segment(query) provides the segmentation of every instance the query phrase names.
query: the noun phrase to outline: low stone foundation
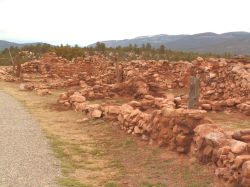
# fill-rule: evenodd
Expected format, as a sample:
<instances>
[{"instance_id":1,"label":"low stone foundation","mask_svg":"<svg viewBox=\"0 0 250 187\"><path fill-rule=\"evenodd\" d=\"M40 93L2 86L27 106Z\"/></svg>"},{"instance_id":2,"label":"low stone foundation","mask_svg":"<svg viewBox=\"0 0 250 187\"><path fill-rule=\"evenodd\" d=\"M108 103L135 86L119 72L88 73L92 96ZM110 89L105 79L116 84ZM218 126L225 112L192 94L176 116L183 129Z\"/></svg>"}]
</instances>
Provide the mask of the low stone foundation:
<instances>
[{"instance_id":1,"label":"low stone foundation","mask_svg":"<svg viewBox=\"0 0 250 187\"><path fill-rule=\"evenodd\" d=\"M208 119L204 118L203 114L207 111L199 110L165 108L158 110L154 110L149 113L134 108L127 104L121 106L113 105L106 105L79 103L74 103L75 110L84 111L91 117L96 118L103 118L118 126L127 133L140 137L143 141L147 141L151 144L155 144L159 146L169 147L172 150L184 154L188 154L203 163L212 163L215 167L215 172L216 178L226 186L250 186L250 151L247 140L248 142L250 139L250 130L244 130L238 131L233 134L228 134Z\"/></svg>"}]
</instances>

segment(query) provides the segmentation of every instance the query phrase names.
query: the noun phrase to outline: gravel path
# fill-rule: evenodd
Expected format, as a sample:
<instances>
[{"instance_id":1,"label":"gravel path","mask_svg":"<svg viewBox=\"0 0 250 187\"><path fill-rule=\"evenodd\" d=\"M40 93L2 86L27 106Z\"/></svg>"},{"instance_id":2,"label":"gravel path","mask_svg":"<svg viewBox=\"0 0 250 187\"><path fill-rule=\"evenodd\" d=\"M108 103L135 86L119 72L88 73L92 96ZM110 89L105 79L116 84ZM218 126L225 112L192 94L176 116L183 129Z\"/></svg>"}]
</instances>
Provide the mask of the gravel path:
<instances>
[{"instance_id":1,"label":"gravel path","mask_svg":"<svg viewBox=\"0 0 250 187\"><path fill-rule=\"evenodd\" d=\"M49 144L39 127L26 110L12 97L0 91L0 187L56 187L56 178L60 176L59 162L57 161L49 147Z\"/></svg>"}]
</instances>

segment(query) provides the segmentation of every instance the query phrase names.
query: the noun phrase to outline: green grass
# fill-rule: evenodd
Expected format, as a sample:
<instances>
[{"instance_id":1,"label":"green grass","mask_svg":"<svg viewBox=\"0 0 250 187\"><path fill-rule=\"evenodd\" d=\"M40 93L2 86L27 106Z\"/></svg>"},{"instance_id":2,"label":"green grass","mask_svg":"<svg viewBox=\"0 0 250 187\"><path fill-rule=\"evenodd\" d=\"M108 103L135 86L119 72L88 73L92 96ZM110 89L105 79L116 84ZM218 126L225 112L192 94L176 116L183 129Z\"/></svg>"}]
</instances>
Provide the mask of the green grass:
<instances>
[{"instance_id":1,"label":"green grass","mask_svg":"<svg viewBox=\"0 0 250 187\"><path fill-rule=\"evenodd\" d=\"M129 138L125 138L122 143L122 147L125 148L129 147L135 143L133 139Z\"/></svg>"},{"instance_id":2,"label":"green grass","mask_svg":"<svg viewBox=\"0 0 250 187\"><path fill-rule=\"evenodd\" d=\"M94 149L90 151L91 152L88 152L94 156L101 156L105 154L102 150L98 149Z\"/></svg>"},{"instance_id":3,"label":"green grass","mask_svg":"<svg viewBox=\"0 0 250 187\"><path fill-rule=\"evenodd\" d=\"M167 165L169 165L173 163L175 161L172 159L167 159L169 160L164 160L163 163Z\"/></svg>"},{"instance_id":4,"label":"green grass","mask_svg":"<svg viewBox=\"0 0 250 187\"><path fill-rule=\"evenodd\" d=\"M90 185L86 184L84 184L75 179L69 178L63 178L59 180L59 184L62 186L67 187L91 187Z\"/></svg>"},{"instance_id":5,"label":"green grass","mask_svg":"<svg viewBox=\"0 0 250 187\"><path fill-rule=\"evenodd\" d=\"M219 112L215 113L209 112L209 113L205 114L217 124L221 127L226 130L230 130L245 129L249 128L250 124L250 117L243 114L237 113L232 113L228 114L224 112Z\"/></svg>"},{"instance_id":6,"label":"green grass","mask_svg":"<svg viewBox=\"0 0 250 187\"><path fill-rule=\"evenodd\" d=\"M148 182L144 182L139 186L142 187L167 187L167 186L159 183L157 184L152 184Z\"/></svg>"},{"instance_id":7,"label":"green grass","mask_svg":"<svg viewBox=\"0 0 250 187\"><path fill-rule=\"evenodd\" d=\"M202 169L200 165L198 163L194 163L192 166L192 167L185 166L183 169L184 172L183 179L185 182L185 187L209 187L211 185L212 181L212 179L209 179L209 178L205 180L200 181L196 179L193 177L195 173L200 172L202 173ZM200 177L198 176L200 175L196 176L196 177Z\"/></svg>"},{"instance_id":8,"label":"green grass","mask_svg":"<svg viewBox=\"0 0 250 187\"><path fill-rule=\"evenodd\" d=\"M115 102L115 103L119 105L124 105L122 104L126 103L126 100L125 100L121 98L120 99L116 99Z\"/></svg>"},{"instance_id":9,"label":"green grass","mask_svg":"<svg viewBox=\"0 0 250 187\"><path fill-rule=\"evenodd\" d=\"M68 155L65 154L63 150L63 146L65 146L65 142L61 141L59 137L53 135L49 135L48 131L46 134L47 139L48 138L49 138L51 145L52 149L54 152L56 157L61 161L62 172L65 176L66 175L74 170L75 166L75 165Z\"/></svg>"},{"instance_id":10,"label":"green grass","mask_svg":"<svg viewBox=\"0 0 250 187\"><path fill-rule=\"evenodd\" d=\"M118 187L118 185L114 182L108 182L103 186L106 187Z\"/></svg>"},{"instance_id":11,"label":"green grass","mask_svg":"<svg viewBox=\"0 0 250 187\"><path fill-rule=\"evenodd\" d=\"M187 94L188 93L188 89L186 88L179 88L175 89L172 89L166 90L166 93L169 94L173 94L174 96L178 96Z\"/></svg>"},{"instance_id":12,"label":"green grass","mask_svg":"<svg viewBox=\"0 0 250 187\"><path fill-rule=\"evenodd\" d=\"M116 168L120 169L123 168L122 162L121 161L117 159L113 159L110 163L110 167Z\"/></svg>"},{"instance_id":13,"label":"green grass","mask_svg":"<svg viewBox=\"0 0 250 187\"><path fill-rule=\"evenodd\" d=\"M115 98L111 99L100 99L88 101L89 103L94 104L101 104L109 102L110 103L114 103L118 105L121 105L127 102L127 100L123 98Z\"/></svg>"},{"instance_id":14,"label":"green grass","mask_svg":"<svg viewBox=\"0 0 250 187\"><path fill-rule=\"evenodd\" d=\"M102 119L98 119L92 118L87 121L89 125L104 125L102 124L106 122Z\"/></svg>"},{"instance_id":15,"label":"green grass","mask_svg":"<svg viewBox=\"0 0 250 187\"><path fill-rule=\"evenodd\" d=\"M74 153L80 155L78 154L83 154L89 152L85 149L81 148L81 146L76 144L70 144L69 146L70 148Z\"/></svg>"}]
</instances>

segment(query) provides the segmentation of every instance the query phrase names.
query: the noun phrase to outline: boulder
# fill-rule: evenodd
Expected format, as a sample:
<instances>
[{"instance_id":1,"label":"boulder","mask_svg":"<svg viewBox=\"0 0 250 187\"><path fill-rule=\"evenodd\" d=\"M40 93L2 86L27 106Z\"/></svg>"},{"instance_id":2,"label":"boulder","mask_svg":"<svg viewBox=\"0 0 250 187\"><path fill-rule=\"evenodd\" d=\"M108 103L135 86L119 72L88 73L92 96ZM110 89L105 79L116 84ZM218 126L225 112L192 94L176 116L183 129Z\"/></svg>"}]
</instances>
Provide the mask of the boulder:
<instances>
[{"instance_id":1,"label":"boulder","mask_svg":"<svg viewBox=\"0 0 250 187\"><path fill-rule=\"evenodd\" d=\"M249 143L250 141L250 129L245 129L241 130L238 130L234 132L232 136L234 139Z\"/></svg>"},{"instance_id":2,"label":"boulder","mask_svg":"<svg viewBox=\"0 0 250 187\"><path fill-rule=\"evenodd\" d=\"M211 104L203 104L201 105L202 109L207 110L211 110L212 108Z\"/></svg>"},{"instance_id":3,"label":"boulder","mask_svg":"<svg viewBox=\"0 0 250 187\"><path fill-rule=\"evenodd\" d=\"M239 154L244 152L247 151L247 143L235 140L231 140L230 144L231 142L230 148L231 146L231 151L234 153Z\"/></svg>"},{"instance_id":4,"label":"boulder","mask_svg":"<svg viewBox=\"0 0 250 187\"><path fill-rule=\"evenodd\" d=\"M25 88L25 84L23 83L22 82L19 86L19 90L22 91L26 91L28 89Z\"/></svg>"},{"instance_id":5,"label":"boulder","mask_svg":"<svg viewBox=\"0 0 250 187\"><path fill-rule=\"evenodd\" d=\"M70 101L72 102L76 102L81 103L86 101L86 98L79 93L80 92L75 92L74 94L70 96Z\"/></svg>"},{"instance_id":6,"label":"boulder","mask_svg":"<svg viewBox=\"0 0 250 187\"><path fill-rule=\"evenodd\" d=\"M102 111L98 110L99 109L94 109L91 113L91 117L96 118L100 118L102 115Z\"/></svg>"},{"instance_id":7,"label":"boulder","mask_svg":"<svg viewBox=\"0 0 250 187\"><path fill-rule=\"evenodd\" d=\"M245 161L249 161L250 159L250 155L239 155L238 157L237 155L234 161L234 167L238 169L239 168L240 168Z\"/></svg>"},{"instance_id":8,"label":"boulder","mask_svg":"<svg viewBox=\"0 0 250 187\"><path fill-rule=\"evenodd\" d=\"M243 163L242 168L242 174L245 178L246 177L250 179L250 161L247 161Z\"/></svg>"}]
</instances>

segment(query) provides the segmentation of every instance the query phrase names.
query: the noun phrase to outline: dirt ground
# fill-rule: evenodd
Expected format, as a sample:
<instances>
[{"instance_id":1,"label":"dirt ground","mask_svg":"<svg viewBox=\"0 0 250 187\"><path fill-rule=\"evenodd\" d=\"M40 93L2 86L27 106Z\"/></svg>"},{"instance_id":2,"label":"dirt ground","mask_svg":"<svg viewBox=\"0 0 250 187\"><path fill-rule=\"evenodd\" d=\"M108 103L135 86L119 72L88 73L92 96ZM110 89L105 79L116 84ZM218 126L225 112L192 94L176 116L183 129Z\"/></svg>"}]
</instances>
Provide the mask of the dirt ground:
<instances>
[{"instance_id":1,"label":"dirt ground","mask_svg":"<svg viewBox=\"0 0 250 187\"><path fill-rule=\"evenodd\" d=\"M37 120L49 139L56 155L61 161L63 176L58 182L61 186L76 187L98 187L102 186L107 187L194 187L201 187L212 186L213 178L213 173L212 168L201 164L187 156L179 155L164 148L160 148L148 145L134 136L128 135L116 126L99 119L97 120L89 119L85 121L81 119L87 118L83 113L79 113L69 110L67 111L59 110L55 107L58 96L64 90L52 90L53 94L48 96L39 96L32 92L18 91L18 85L9 83L0 82L0 89L13 96L21 102Z\"/></svg>"}]
</instances>

